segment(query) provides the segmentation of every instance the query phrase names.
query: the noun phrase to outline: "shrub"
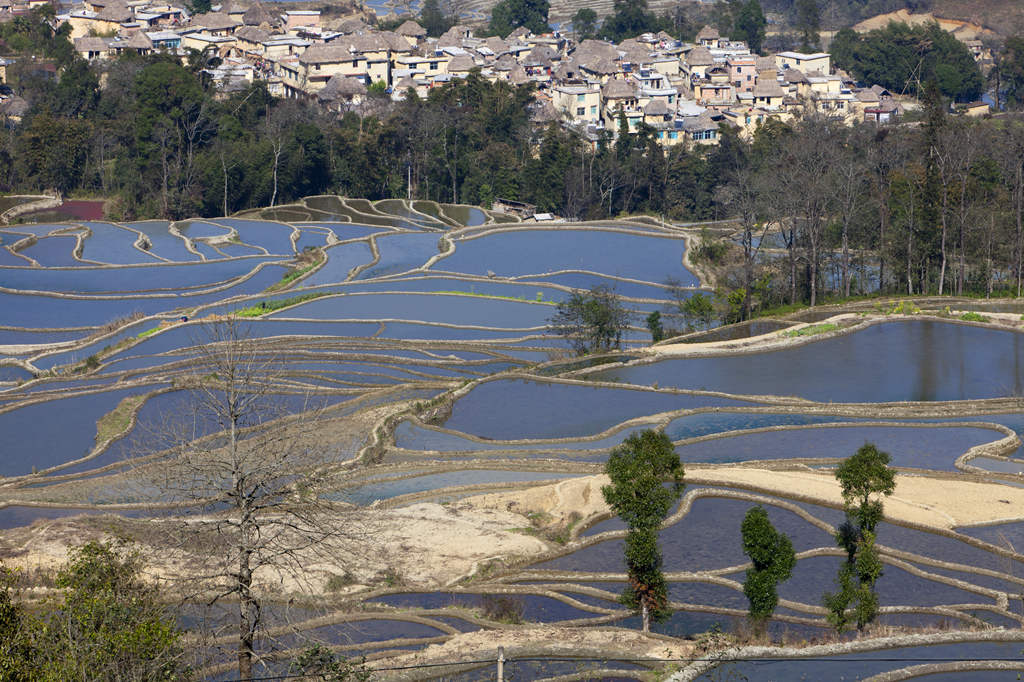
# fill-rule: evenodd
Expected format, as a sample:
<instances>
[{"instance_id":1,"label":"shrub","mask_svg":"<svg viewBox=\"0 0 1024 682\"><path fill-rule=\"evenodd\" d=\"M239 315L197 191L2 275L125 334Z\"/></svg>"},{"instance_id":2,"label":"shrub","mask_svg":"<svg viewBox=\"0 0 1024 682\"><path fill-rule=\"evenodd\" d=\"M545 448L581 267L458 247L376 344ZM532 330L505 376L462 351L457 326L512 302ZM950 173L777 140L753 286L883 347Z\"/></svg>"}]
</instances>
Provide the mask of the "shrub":
<instances>
[{"instance_id":1,"label":"shrub","mask_svg":"<svg viewBox=\"0 0 1024 682\"><path fill-rule=\"evenodd\" d=\"M325 590L328 592L336 592L355 583L355 577L350 573L346 571L343 575L333 574L329 577L325 585Z\"/></svg>"},{"instance_id":2,"label":"shrub","mask_svg":"<svg viewBox=\"0 0 1024 682\"><path fill-rule=\"evenodd\" d=\"M985 323L989 322L989 318L986 317L976 312L970 311L962 314L959 319L964 321Z\"/></svg>"},{"instance_id":3,"label":"shrub","mask_svg":"<svg viewBox=\"0 0 1024 682\"><path fill-rule=\"evenodd\" d=\"M713 239L705 227L701 233L700 239L693 248L693 252L691 258L694 262L706 262L712 264L718 264L724 260L729 250L729 245L726 241Z\"/></svg>"},{"instance_id":4,"label":"shrub","mask_svg":"<svg viewBox=\"0 0 1024 682\"><path fill-rule=\"evenodd\" d=\"M511 624L518 624L522 622L524 607L523 601L517 597L506 595L492 595L488 594L482 596L481 604L484 617L490 620Z\"/></svg>"}]
</instances>

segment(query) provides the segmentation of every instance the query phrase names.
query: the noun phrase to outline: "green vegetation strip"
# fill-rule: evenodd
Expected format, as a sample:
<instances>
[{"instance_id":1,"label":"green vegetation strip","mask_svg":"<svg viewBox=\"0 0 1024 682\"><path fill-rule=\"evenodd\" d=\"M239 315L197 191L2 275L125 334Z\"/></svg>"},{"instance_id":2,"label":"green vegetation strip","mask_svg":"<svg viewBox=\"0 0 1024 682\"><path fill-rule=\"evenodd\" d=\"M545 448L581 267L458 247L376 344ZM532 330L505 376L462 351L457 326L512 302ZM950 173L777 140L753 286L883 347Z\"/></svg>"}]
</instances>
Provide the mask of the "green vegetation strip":
<instances>
[{"instance_id":1,"label":"green vegetation strip","mask_svg":"<svg viewBox=\"0 0 1024 682\"><path fill-rule=\"evenodd\" d=\"M318 250L315 260L307 265L300 267L296 267L290 270L284 275L280 281L275 283L266 289L268 293L284 289L288 287L291 283L307 274L322 264L326 258L322 252Z\"/></svg>"},{"instance_id":2,"label":"green vegetation strip","mask_svg":"<svg viewBox=\"0 0 1024 682\"><path fill-rule=\"evenodd\" d=\"M102 416L97 422L97 431L95 441L98 445L122 433L129 427L133 415L137 409L146 399L147 395L138 395L125 397L112 411Z\"/></svg>"},{"instance_id":3,"label":"green vegetation strip","mask_svg":"<svg viewBox=\"0 0 1024 682\"><path fill-rule=\"evenodd\" d=\"M473 292L441 290L433 293L445 295L452 295L492 299L522 302L536 304L555 306L556 302L546 301L543 300L543 292L539 292L534 300L524 297L516 297L493 294L486 294Z\"/></svg>"},{"instance_id":4,"label":"green vegetation strip","mask_svg":"<svg viewBox=\"0 0 1024 682\"><path fill-rule=\"evenodd\" d=\"M263 301L256 305L251 306L234 311L233 314L239 317L257 317L281 309L321 297L331 294L328 292L311 292L301 295L277 300Z\"/></svg>"},{"instance_id":5,"label":"green vegetation strip","mask_svg":"<svg viewBox=\"0 0 1024 682\"><path fill-rule=\"evenodd\" d=\"M834 323L823 323L784 332L784 336L791 337L800 337L816 335L833 331L839 328L839 325Z\"/></svg>"}]
</instances>

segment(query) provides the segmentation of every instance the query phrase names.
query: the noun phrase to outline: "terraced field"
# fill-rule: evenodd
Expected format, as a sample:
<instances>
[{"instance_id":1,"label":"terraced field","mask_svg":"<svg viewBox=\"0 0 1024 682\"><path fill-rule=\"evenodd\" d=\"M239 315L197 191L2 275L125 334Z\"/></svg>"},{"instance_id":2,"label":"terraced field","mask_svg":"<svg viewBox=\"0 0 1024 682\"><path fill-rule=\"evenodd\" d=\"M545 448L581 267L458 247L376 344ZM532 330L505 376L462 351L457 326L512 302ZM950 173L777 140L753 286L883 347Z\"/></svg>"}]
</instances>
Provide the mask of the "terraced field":
<instances>
[{"instance_id":1,"label":"terraced field","mask_svg":"<svg viewBox=\"0 0 1024 682\"><path fill-rule=\"evenodd\" d=\"M317 435L344 482L323 496L401 519L439 519L456 529L481 515L510 514L526 527L492 528L484 537L497 545L519 537L519 553L439 554L426 537L381 554L369 573L317 587L293 601L268 599L261 641L266 675L285 671L288 654L309 641L322 641L383 668L439 659L451 666L388 674L403 679L490 679L492 666L459 662L491 657L497 636L519 632L492 609L496 598L508 599L524 623L554 625L573 633L637 627L637 620L616 601L625 581L622 526L601 504L598 477L611 449L640 428L664 428L687 465L687 492L661 532L674 616L655 632L688 639L714 628L742 630L746 608L739 529L745 510L758 502L792 539L799 560L768 634L788 642L829 639L821 601L842 555L831 537L842 517L829 470L868 439L892 454L901 481L877 535L886 572L880 580L881 624L910 637L847 641L821 654L799 649L766 666L752 649L735 650L726 662L675 660L682 679L830 677L841 663L845 679L864 678L920 665L954 680L951 659L974 660L973 676L1018 668L1024 622L1024 459L1018 435L1024 430L1024 335L1014 325L963 324L936 316L845 316L837 332L789 340L782 334L798 320L721 331L719 341L650 347L643 317L668 303L667 277L696 290L702 281L684 266L687 230L643 221L551 226L521 225L473 207L316 197L297 204L222 218L170 223L22 225L0 229L0 524L0 556L14 552L31 522L35 538L60 522L88 526L89 515L115 514L134 521L182 512L153 490L131 485L136 457L159 450L152 425L186 426L202 437L221 428L190 413L189 384L207 326L232 316L242 321L284 410L298 415L315 403L327 424ZM573 285L614 284L635 316L623 352L581 363L546 323ZM569 657L551 641L505 645L515 680L576 676L642 680L668 661L579 644ZM184 627L211 628L230 615L230 606L190 603L181 612ZM230 679L230 652L212 647L200 662L207 677ZM429 652L465 641L457 656Z\"/></svg>"}]
</instances>

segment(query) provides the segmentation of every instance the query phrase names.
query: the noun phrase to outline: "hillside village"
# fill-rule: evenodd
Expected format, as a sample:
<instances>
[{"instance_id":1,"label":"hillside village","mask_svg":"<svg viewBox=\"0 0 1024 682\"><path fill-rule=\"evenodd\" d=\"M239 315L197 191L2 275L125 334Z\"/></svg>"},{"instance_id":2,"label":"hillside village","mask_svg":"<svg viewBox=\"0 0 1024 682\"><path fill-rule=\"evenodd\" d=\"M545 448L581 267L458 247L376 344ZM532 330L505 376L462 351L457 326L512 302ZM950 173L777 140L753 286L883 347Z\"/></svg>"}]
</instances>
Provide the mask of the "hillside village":
<instances>
[{"instance_id":1,"label":"hillside village","mask_svg":"<svg viewBox=\"0 0 1024 682\"><path fill-rule=\"evenodd\" d=\"M324 20L318 10L292 10L278 14L258 3L248 7L224 5L216 11L190 16L186 8L137 0L87 0L79 7L56 16L56 22L69 24L75 50L88 61L113 59L129 50L143 55L162 50L181 55L184 61L193 50L214 58L206 72L224 97L262 79L273 96L312 100L339 114L362 107L372 87L398 101L414 90L419 97L477 68L486 79L537 84L533 117L538 124L560 120L595 146L602 130L619 131L621 111L631 133L646 123L661 144L716 145L721 122L736 126L745 137L768 118L787 120L814 111L848 120L884 123L897 119L914 101L879 86L859 87L849 75L833 68L829 54L789 52L760 56L708 26L698 32L695 43L683 43L664 33L646 34L614 44L596 40L577 42L560 32L536 35L521 27L505 38L478 38L471 27L457 24L438 39L428 38L423 27L410 19L392 31L375 29L360 17ZM24 104L11 92L3 112L14 116ZM19 12L0 3L0 16Z\"/></svg>"}]
</instances>

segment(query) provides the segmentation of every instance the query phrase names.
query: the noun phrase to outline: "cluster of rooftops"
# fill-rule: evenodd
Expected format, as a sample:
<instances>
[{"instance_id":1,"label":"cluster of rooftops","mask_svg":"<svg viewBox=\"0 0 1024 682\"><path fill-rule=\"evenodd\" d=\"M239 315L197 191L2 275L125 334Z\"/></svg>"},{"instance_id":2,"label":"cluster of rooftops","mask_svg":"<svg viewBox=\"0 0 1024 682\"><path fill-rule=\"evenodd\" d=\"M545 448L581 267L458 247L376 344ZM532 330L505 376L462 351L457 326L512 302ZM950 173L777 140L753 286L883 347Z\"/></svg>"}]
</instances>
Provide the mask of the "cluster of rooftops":
<instances>
[{"instance_id":1,"label":"cluster of rooftops","mask_svg":"<svg viewBox=\"0 0 1024 682\"><path fill-rule=\"evenodd\" d=\"M632 133L648 126L661 144L717 144L719 123L733 124L746 136L769 117L786 120L815 111L854 121L891 122L902 112L899 100L882 87L859 87L845 72L833 70L829 53L784 52L763 57L751 52L745 43L728 39L709 26L700 31L694 43L680 42L666 33L644 34L615 44L597 40L576 41L558 31L537 36L522 27L505 37L476 37L472 26L456 25L438 38L428 38L422 26L410 19L392 31L373 28L358 16L324 21L317 10L274 12L258 2L247 7L226 4L209 13L191 15L186 8L147 0L88 0L57 17L70 25L75 50L88 60L110 59L130 50L142 54L163 50L186 57L192 49L220 58L207 70L222 95L247 88L255 80L264 80L273 95L314 100L331 110L346 111L360 107L375 83L395 100L406 97L411 89L424 98L430 90L477 70L482 77L516 84L536 83L533 119L540 124L556 120L579 131L595 144L604 129L617 134L624 122Z\"/></svg>"}]
</instances>

